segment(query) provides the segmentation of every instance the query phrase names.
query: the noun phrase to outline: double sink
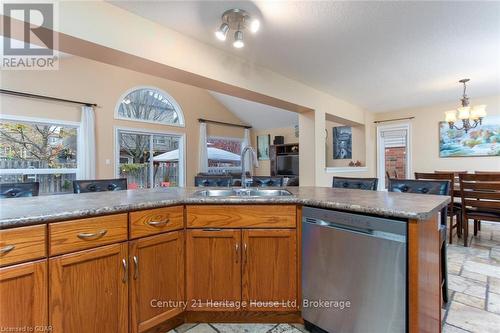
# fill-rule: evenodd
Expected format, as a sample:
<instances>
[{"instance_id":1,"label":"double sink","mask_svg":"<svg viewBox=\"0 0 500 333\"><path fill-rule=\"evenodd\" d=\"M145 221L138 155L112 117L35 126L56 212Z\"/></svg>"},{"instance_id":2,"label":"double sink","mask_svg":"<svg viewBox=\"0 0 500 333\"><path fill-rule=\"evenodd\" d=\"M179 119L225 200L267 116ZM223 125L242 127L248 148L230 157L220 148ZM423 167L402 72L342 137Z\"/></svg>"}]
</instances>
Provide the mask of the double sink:
<instances>
[{"instance_id":1,"label":"double sink","mask_svg":"<svg viewBox=\"0 0 500 333\"><path fill-rule=\"evenodd\" d=\"M211 189L203 190L195 192L195 195L203 197L273 197L294 196L290 191L282 189L275 189L243 188L228 188L226 189Z\"/></svg>"}]
</instances>

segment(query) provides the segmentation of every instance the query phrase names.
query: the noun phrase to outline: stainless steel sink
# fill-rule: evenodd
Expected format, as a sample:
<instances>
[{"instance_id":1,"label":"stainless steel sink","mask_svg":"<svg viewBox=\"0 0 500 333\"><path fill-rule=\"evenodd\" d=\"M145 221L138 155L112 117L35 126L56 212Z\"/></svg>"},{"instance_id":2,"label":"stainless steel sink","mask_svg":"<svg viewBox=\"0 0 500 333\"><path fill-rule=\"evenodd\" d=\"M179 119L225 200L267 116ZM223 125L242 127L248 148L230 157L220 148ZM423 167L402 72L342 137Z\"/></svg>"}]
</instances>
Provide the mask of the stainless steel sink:
<instances>
[{"instance_id":1,"label":"stainless steel sink","mask_svg":"<svg viewBox=\"0 0 500 333\"><path fill-rule=\"evenodd\" d=\"M195 192L195 195L199 196L208 197L265 197L288 196L293 196L293 194L287 190L281 189L257 189L253 188L249 189L238 188L238 189L232 188L234 189L211 189L203 190Z\"/></svg>"}]
</instances>

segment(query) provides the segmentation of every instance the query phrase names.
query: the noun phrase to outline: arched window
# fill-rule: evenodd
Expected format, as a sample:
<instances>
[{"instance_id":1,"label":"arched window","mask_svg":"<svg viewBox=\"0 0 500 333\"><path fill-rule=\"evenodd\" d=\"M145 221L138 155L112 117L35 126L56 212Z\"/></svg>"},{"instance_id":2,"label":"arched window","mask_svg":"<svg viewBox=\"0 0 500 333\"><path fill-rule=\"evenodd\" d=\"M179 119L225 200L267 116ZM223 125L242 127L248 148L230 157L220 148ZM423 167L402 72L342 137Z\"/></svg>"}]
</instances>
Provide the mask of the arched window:
<instances>
[{"instance_id":1,"label":"arched window","mask_svg":"<svg viewBox=\"0 0 500 333\"><path fill-rule=\"evenodd\" d=\"M173 98L165 92L159 89L152 87L138 87L130 90L123 95L117 106L117 118L122 119L138 121L175 126L184 126L184 119L181 108Z\"/></svg>"}]
</instances>

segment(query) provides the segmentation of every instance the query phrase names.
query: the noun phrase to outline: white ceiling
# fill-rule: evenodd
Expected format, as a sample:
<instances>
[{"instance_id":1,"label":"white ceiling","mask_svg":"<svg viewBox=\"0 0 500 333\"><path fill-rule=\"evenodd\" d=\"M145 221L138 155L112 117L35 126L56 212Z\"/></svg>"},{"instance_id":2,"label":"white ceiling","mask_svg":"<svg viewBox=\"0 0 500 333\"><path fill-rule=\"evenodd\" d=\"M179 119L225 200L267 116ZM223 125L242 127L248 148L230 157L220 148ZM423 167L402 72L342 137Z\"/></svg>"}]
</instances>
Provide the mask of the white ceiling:
<instances>
[{"instance_id":1,"label":"white ceiling","mask_svg":"<svg viewBox=\"0 0 500 333\"><path fill-rule=\"evenodd\" d=\"M250 125L257 130L264 130L278 128L292 127L298 124L298 114L281 109L231 96L215 92L210 91L210 94L229 110L237 116L242 121L246 124Z\"/></svg>"},{"instance_id":2,"label":"white ceiling","mask_svg":"<svg viewBox=\"0 0 500 333\"><path fill-rule=\"evenodd\" d=\"M500 93L500 2L472 1L467 2L455 1L432 2L422 1L371 2L351 1L342 2L326 1L112 1L113 4L168 27L238 55L263 66L375 112L425 105L458 100L462 90L457 81L465 77L471 78L469 94L472 98ZM244 49L234 49L228 42L222 43L215 39L214 31L220 23L220 16L224 10L235 7L244 9L261 19L261 29L256 36L247 35Z\"/></svg>"}]
</instances>

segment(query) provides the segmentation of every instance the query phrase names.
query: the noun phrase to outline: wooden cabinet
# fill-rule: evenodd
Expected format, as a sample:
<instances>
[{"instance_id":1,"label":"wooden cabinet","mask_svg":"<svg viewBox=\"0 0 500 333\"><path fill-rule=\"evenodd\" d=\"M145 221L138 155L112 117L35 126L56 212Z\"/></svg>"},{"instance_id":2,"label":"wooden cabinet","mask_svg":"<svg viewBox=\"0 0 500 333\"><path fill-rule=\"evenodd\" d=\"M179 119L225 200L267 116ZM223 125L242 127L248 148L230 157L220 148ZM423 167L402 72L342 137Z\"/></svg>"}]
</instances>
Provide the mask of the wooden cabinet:
<instances>
[{"instance_id":1,"label":"wooden cabinet","mask_svg":"<svg viewBox=\"0 0 500 333\"><path fill-rule=\"evenodd\" d=\"M205 310L210 311L232 311L239 310L229 302L241 301L241 230L228 229L222 230L188 230L187 235L186 258L187 262L186 279L188 310L195 311Z\"/></svg>"},{"instance_id":2,"label":"wooden cabinet","mask_svg":"<svg viewBox=\"0 0 500 333\"><path fill-rule=\"evenodd\" d=\"M128 329L128 280L127 243L119 243L98 248L55 257L50 259L50 291L49 302L50 324L55 332L68 333L107 332L126 333Z\"/></svg>"},{"instance_id":3,"label":"wooden cabinet","mask_svg":"<svg viewBox=\"0 0 500 333\"><path fill-rule=\"evenodd\" d=\"M47 260L41 260L34 262L30 262L0 269L0 331L5 332L11 331L28 332L35 332L37 328L47 326L48 321L47 314Z\"/></svg>"},{"instance_id":4,"label":"wooden cabinet","mask_svg":"<svg viewBox=\"0 0 500 333\"><path fill-rule=\"evenodd\" d=\"M178 230L184 228L184 210L183 206L175 206L173 207L168 207L146 210L131 212L129 216L130 224L130 238L136 238L158 234L164 232Z\"/></svg>"},{"instance_id":5,"label":"wooden cabinet","mask_svg":"<svg viewBox=\"0 0 500 333\"><path fill-rule=\"evenodd\" d=\"M243 230L243 249L242 300L248 303L247 310L270 311L297 311L297 282L298 276L297 265L296 229L266 230L249 230Z\"/></svg>"},{"instance_id":6,"label":"wooden cabinet","mask_svg":"<svg viewBox=\"0 0 500 333\"><path fill-rule=\"evenodd\" d=\"M131 333L143 332L183 312L184 290L184 248L183 231L176 231L140 239L130 242L130 249L129 260L131 267L129 277L130 285Z\"/></svg>"},{"instance_id":7,"label":"wooden cabinet","mask_svg":"<svg viewBox=\"0 0 500 333\"><path fill-rule=\"evenodd\" d=\"M32 226L0 230L0 266L4 266L29 261L46 257L46 225L35 225L37 226Z\"/></svg>"}]
</instances>

